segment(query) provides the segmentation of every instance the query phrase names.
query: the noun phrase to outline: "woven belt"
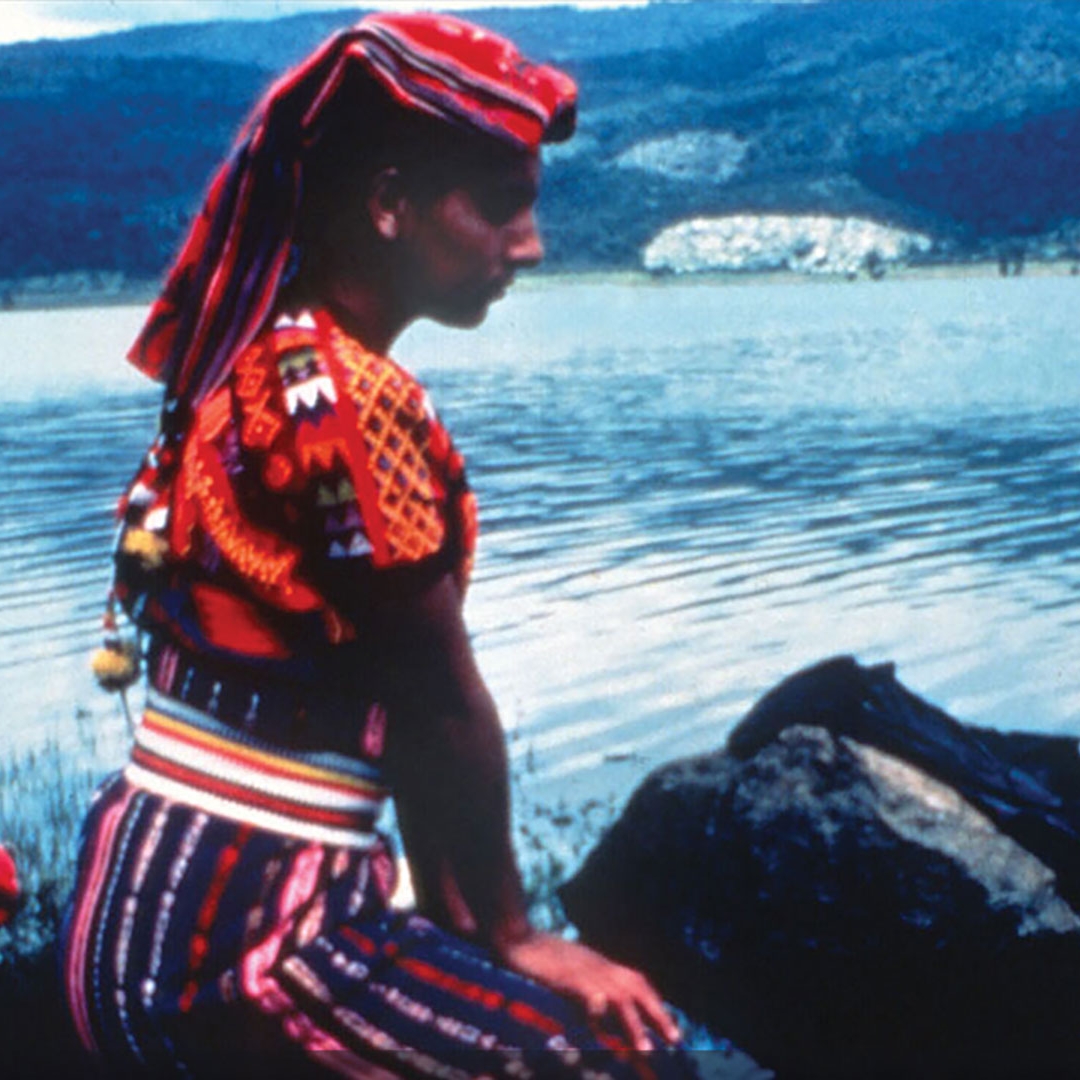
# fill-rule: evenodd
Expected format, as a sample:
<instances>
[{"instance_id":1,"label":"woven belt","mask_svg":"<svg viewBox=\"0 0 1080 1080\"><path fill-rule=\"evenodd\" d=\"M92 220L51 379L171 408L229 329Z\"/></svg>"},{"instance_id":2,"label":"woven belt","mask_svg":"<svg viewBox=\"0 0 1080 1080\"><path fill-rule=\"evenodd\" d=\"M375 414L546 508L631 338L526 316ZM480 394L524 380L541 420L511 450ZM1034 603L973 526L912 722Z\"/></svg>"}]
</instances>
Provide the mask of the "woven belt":
<instances>
[{"instance_id":1,"label":"woven belt","mask_svg":"<svg viewBox=\"0 0 1080 1080\"><path fill-rule=\"evenodd\" d=\"M229 819L282 834L336 846L368 848L380 840L373 826L388 793L377 770L361 761L334 753L285 751L236 730L211 715L150 688L146 708L135 734L135 745L124 775L132 784L159 795Z\"/></svg>"},{"instance_id":2,"label":"woven belt","mask_svg":"<svg viewBox=\"0 0 1080 1080\"><path fill-rule=\"evenodd\" d=\"M224 665L203 657L197 657L169 643L156 643L151 650L148 665L150 687L167 697L213 716L234 729L273 745L299 749L309 727L307 706L311 687L301 687L298 682L272 678L253 672L245 673L235 665Z\"/></svg>"}]
</instances>

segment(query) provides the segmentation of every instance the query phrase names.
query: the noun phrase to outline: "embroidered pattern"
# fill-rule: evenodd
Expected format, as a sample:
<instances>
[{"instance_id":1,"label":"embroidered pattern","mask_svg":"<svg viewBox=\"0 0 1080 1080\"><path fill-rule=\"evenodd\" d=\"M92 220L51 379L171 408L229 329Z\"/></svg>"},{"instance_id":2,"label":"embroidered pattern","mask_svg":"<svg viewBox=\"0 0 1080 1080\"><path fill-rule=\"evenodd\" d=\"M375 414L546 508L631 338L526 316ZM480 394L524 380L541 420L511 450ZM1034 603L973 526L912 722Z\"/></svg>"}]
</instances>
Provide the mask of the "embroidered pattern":
<instances>
[{"instance_id":1,"label":"embroidered pattern","mask_svg":"<svg viewBox=\"0 0 1080 1080\"><path fill-rule=\"evenodd\" d=\"M355 629L337 597L325 593L318 564L367 559L377 568L412 564L444 553L464 586L475 545L476 504L466 484L463 464L418 382L392 361L372 353L342 332L324 312L283 318L238 357L228 382L201 402L190 423L171 491L151 501L167 529L168 549L159 577L174 594L188 597L185 604L159 605L152 596L145 609L149 623L165 620L179 639L267 659L288 657L288 641L309 641L313 629L328 644L355 638ZM289 615L319 615L289 631ZM133 489L125 505L134 505L141 492Z\"/></svg>"},{"instance_id":2,"label":"embroidered pattern","mask_svg":"<svg viewBox=\"0 0 1080 1080\"><path fill-rule=\"evenodd\" d=\"M358 343L335 328L330 333L330 343L348 376L345 390L355 403L359 425L369 456L368 464L378 492L379 509L386 522L386 536L393 560L416 561L439 551L446 537L445 485L438 485L431 469L446 464L445 460L432 461L431 427L437 423L420 385L391 362L367 351Z\"/></svg>"},{"instance_id":3,"label":"embroidered pattern","mask_svg":"<svg viewBox=\"0 0 1080 1080\"><path fill-rule=\"evenodd\" d=\"M271 406L272 391L267 382L265 367L255 362L256 354L254 350L248 350L238 359L235 371L235 383L236 393L241 405L241 438L246 445L267 450L279 435L284 425Z\"/></svg>"},{"instance_id":4,"label":"embroidered pattern","mask_svg":"<svg viewBox=\"0 0 1080 1080\"><path fill-rule=\"evenodd\" d=\"M293 551L280 551L280 545L272 539L263 544L252 529L243 529L242 519L230 512L226 499L215 492L214 478L208 474L204 460L196 458L186 471L184 495L200 509L200 521L207 534L243 577L263 585L281 589L286 596L291 594L291 586L288 579L297 562L297 553ZM188 549L184 546L177 546L181 555Z\"/></svg>"},{"instance_id":5,"label":"embroidered pattern","mask_svg":"<svg viewBox=\"0 0 1080 1080\"><path fill-rule=\"evenodd\" d=\"M299 422L317 423L320 417L331 413L337 400L337 392L332 379L313 346L306 346L284 353L276 363L285 393L285 404L287 413Z\"/></svg>"}]
</instances>

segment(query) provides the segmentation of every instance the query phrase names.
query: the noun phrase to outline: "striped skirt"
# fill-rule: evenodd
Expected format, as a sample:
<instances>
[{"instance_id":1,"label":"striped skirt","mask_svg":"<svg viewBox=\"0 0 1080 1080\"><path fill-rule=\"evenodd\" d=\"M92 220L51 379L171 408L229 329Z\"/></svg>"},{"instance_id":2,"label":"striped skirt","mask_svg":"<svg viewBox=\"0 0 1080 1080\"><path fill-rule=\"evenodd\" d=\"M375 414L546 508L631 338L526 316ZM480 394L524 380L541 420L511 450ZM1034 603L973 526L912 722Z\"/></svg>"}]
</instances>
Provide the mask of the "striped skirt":
<instances>
[{"instance_id":1,"label":"striped skirt","mask_svg":"<svg viewBox=\"0 0 1080 1080\"><path fill-rule=\"evenodd\" d=\"M297 761L254 755L250 746L236 743L237 767L250 770L243 789L222 791L220 779L198 772L209 736L229 741L206 717L149 711L139 730L133 765L101 788L86 820L74 894L65 925L63 977L69 1005L81 1043L103 1060L109 1074L301 1076L330 1073L383 1080L395 1077L605 1078L692 1077L697 1073L684 1053L663 1051L644 1057L628 1054L614 1030L593 1026L572 1002L495 964L489 954L415 915L388 910L395 865L385 842L373 830L344 830L339 819L313 820L292 836L267 814L286 814L281 771L296 773ZM331 778L320 771L288 776L291 797ZM344 778L328 812L340 813L342 800L363 798ZM258 791L260 769L269 777Z\"/></svg>"}]
</instances>

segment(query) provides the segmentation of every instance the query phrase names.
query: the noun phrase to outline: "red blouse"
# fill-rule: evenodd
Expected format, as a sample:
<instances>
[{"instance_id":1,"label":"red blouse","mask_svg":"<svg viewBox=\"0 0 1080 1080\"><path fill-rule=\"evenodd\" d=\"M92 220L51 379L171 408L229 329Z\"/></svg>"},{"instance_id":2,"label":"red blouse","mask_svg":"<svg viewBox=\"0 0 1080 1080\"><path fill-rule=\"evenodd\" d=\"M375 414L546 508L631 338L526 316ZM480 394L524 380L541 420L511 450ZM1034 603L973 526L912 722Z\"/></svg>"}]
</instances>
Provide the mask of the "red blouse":
<instances>
[{"instance_id":1,"label":"red blouse","mask_svg":"<svg viewBox=\"0 0 1080 1080\"><path fill-rule=\"evenodd\" d=\"M326 312L281 317L236 359L227 383L201 402L191 419L168 483L163 481L167 465L153 452L120 506L126 526L118 557L117 594L142 627L196 652L272 664L355 639L363 616L356 585L373 572L404 568L453 571L463 590L471 567L477 532L476 502L466 483L463 463L419 383L393 361L370 352L343 331ZM124 556L146 545L131 541L133 532L157 538L160 565L148 573L145 559ZM339 595L334 583L348 580L348 596Z\"/></svg>"}]
</instances>

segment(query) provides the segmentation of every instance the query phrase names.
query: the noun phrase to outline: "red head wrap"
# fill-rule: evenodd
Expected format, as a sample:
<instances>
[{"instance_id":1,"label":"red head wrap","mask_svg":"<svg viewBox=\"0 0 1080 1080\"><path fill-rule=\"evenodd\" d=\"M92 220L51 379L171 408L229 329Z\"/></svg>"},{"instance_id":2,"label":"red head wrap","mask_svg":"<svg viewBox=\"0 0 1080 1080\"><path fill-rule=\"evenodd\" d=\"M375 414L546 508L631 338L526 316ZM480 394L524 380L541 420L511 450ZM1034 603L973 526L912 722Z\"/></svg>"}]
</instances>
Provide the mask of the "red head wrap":
<instances>
[{"instance_id":1,"label":"red head wrap","mask_svg":"<svg viewBox=\"0 0 1080 1080\"><path fill-rule=\"evenodd\" d=\"M302 184L302 153L323 108L339 89L349 65L359 65L405 106L484 133L523 150L536 151L541 142L568 138L574 127L577 90L571 78L551 67L530 64L506 39L450 16L378 14L366 17L352 29L340 33L273 85L247 122L230 158L213 180L206 202L129 357L136 368L168 384L167 403L194 406L226 376L232 358L254 337L272 309L289 254Z\"/></svg>"}]
</instances>

